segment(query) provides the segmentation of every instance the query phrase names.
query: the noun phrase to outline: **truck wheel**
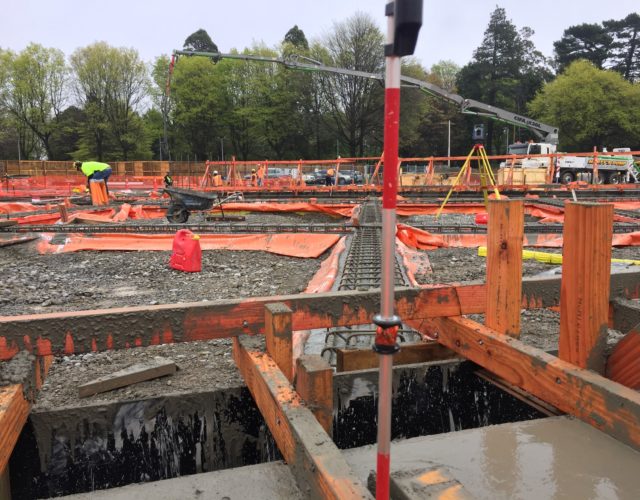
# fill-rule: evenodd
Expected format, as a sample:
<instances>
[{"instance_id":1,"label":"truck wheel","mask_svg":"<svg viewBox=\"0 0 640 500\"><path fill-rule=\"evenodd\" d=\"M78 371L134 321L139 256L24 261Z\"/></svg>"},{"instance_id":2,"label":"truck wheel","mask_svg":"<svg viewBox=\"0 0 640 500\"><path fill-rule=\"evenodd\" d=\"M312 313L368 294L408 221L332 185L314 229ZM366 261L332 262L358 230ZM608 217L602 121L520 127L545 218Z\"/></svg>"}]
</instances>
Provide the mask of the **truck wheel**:
<instances>
[{"instance_id":1,"label":"truck wheel","mask_svg":"<svg viewBox=\"0 0 640 500\"><path fill-rule=\"evenodd\" d=\"M166 215L168 221L172 223L186 223L189 217L189 212L183 204L171 204L168 209Z\"/></svg>"},{"instance_id":2,"label":"truck wheel","mask_svg":"<svg viewBox=\"0 0 640 500\"><path fill-rule=\"evenodd\" d=\"M622 183L622 177L620 173L618 172L611 172L613 173L609 173L607 181L608 184L618 184Z\"/></svg>"},{"instance_id":3,"label":"truck wheel","mask_svg":"<svg viewBox=\"0 0 640 500\"><path fill-rule=\"evenodd\" d=\"M563 184L568 184L574 181L575 180L575 176L573 172L565 171L560 174L560 182Z\"/></svg>"}]
</instances>

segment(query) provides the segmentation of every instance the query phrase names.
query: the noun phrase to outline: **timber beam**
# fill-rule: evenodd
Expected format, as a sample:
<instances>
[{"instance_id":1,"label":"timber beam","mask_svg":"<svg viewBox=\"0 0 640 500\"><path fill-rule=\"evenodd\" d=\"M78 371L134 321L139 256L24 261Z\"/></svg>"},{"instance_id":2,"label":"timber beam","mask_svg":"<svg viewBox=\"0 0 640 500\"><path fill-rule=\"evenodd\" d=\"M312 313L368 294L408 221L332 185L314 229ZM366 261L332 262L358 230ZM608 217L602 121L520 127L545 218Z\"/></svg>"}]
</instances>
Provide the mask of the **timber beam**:
<instances>
[{"instance_id":1,"label":"timber beam","mask_svg":"<svg viewBox=\"0 0 640 500\"><path fill-rule=\"evenodd\" d=\"M234 337L243 334L265 334L265 304L281 301L292 310L292 330L299 330L365 324L370 324L372 316L379 311L379 291L348 291L190 303L0 317L0 360L8 360L23 348L38 355L82 353L169 343ZM484 313L486 306L486 286L480 282L452 286L444 285L420 289L412 288L396 288L396 311L402 318L419 319ZM522 283L522 307L528 309L558 306L560 301L560 277L524 279ZM640 270L611 275L611 297L640 298Z\"/></svg>"},{"instance_id":2,"label":"timber beam","mask_svg":"<svg viewBox=\"0 0 640 500\"><path fill-rule=\"evenodd\" d=\"M350 469L342 455L329 436L271 357L264 353L247 348L244 337L235 337L233 343L233 357L284 458L290 467L299 486L305 495L312 498L347 499L371 498L370 493Z\"/></svg>"},{"instance_id":3,"label":"timber beam","mask_svg":"<svg viewBox=\"0 0 640 500\"><path fill-rule=\"evenodd\" d=\"M407 322L419 331L435 335L440 343L498 376L561 410L578 418L636 449L640 450L640 393L604 377L590 370L580 368L536 348L526 345L520 341L462 317L456 317Z\"/></svg>"}]
</instances>

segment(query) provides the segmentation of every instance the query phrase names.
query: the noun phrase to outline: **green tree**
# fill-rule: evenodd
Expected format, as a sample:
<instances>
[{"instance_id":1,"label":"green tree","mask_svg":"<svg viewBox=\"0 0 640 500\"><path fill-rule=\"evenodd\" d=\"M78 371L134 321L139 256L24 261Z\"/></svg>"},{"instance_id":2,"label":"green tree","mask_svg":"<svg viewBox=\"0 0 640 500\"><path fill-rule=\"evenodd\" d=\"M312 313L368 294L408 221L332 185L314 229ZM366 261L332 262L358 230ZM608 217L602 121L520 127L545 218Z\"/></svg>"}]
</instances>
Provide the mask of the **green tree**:
<instances>
[{"instance_id":1,"label":"green tree","mask_svg":"<svg viewBox=\"0 0 640 500\"><path fill-rule=\"evenodd\" d=\"M185 50L189 50L199 52L218 52L218 48L205 29L199 29L186 38L182 48Z\"/></svg>"},{"instance_id":2,"label":"green tree","mask_svg":"<svg viewBox=\"0 0 640 500\"><path fill-rule=\"evenodd\" d=\"M307 39L303 31L299 29L297 25L295 25L285 34L284 41L286 43L288 43L299 49L308 50L309 46Z\"/></svg>"},{"instance_id":3,"label":"green tree","mask_svg":"<svg viewBox=\"0 0 640 500\"><path fill-rule=\"evenodd\" d=\"M636 81L640 80L640 14L633 13L621 20L610 20L603 23L604 28L614 39L611 50L612 68L620 72L627 81Z\"/></svg>"},{"instance_id":4,"label":"green tree","mask_svg":"<svg viewBox=\"0 0 640 500\"><path fill-rule=\"evenodd\" d=\"M84 112L75 106L70 106L60 113L57 126L54 130L50 139L50 144L52 152L51 160L75 160L74 153L80 148L80 136L86 122L86 116Z\"/></svg>"},{"instance_id":5,"label":"green tree","mask_svg":"<svg viewBox=\"0 0 640 500\"><path fill-rule=\"evenodd\" d=\"M530 40L533 31L526 27L518 31L515 25L507 18L505 9L497 7L492 14L481 45L475 50L473 60L461 69L458 78L458 88L464 97L518 112L524 112L526 104L547 79L551 77L546 60ZM494 121L489 119L487 129L486 149L493 153L494 137Z\"/></svg>"},{"instance_id":6,"label":"green tree","mask_svg":"<svg viewBox=\"0 0 640 500\"><path fill-rule=\"evenodd\" d=\"M147 155L145 150L140 151L140 146L145 144L145 138L141 120L137 112L142 102L147 95L148 80L145 66L134 49L114 48L103 42L98 42L89 46L78 49L71 55L71 64L76 77L75 84L76 95L87 117L86 127L81 136L79 155L83 157L95 157L101 160L107 158L128 160L133 153Z\"/></svg>"},{"instance_id":7,"label":"green tree","mask_svg":"<svg viewBox=\"0 0 640 500\"><path fill-rule=\"evenodd\" d=\"M170 120L174 132L172 155L174 159L183 155L188 157L194 153L198 159L207 159L210 153L217 150L217 136L223 136L220 123L223 121L222 110L225 106L225 83L222 79L224 71L220 69L229 65L232 61L221 61L216 67L209 59L197 57L183 57L178 60L175 66L172 82Z\"/></svg>"},{"instance_id":8,"label":"green tree","mask_svg":"<svg viewBox=\"0 0 640 500\"><path fill-rule=\"evenodd\" d=\"M569 27L564 32L562 38L558 41L554 42L555 58L561 72L565 67L575 60L582 59L588 60L600 69L604 68L607 60L610 56L613 43L613 38L601 24L591 24L586 23Z\"/></svg>"},{"instance_id":9,"label":"green tree","mask_svg":"<svg viewBox=\"0 0 640 500\"><path fill-rule=\"evenodd\" d=\"M47 157L52 158L50 139L58 123L59 116L67 98L67 85L68 69L65 63L64 55L60 50L47 48L37 44L31 44L18 54L6 53L1 57L5 66L3 79L5 89L0 94L2 101L2 107L10 112L15 118L21 129L27 129L38 138Z\"/></svg>"},{"instance_id":10,"label":"green tree","mask_svg":"<svg viewBox=\"0 0 640 500\"><path fill-rule=\"evenodd\" d=\"M341 143L346 144L346 153L350 156L362 156L367 141L371 142L380 137L383 112L383 90L378 81L347 75L323 74L320 80L324 97L330 110L335 131ZM374 73L381 73L384 67L383 46L383 36L375 22L369 15L358 13L341 23L335 24L333 30L324 40L327 56L326 64L338 67Z\"/></svg>"},{"instance_id":11,"label":"green tree","mask_svg":"<svg viewBox=\"0 0 640 500\"><path fill-rule=\"evenodd\" d=\"M640 87L625 81L619 73L598 69L588 61L580 60L569 65L566 70L552 82L548 83L530 104L530 112L540 120L557 125L560 130L560 143L563 149L571 151L589 151L594 147L622 147L627 146L637 149L640 145Z\"/></svg>"}]
</instances>

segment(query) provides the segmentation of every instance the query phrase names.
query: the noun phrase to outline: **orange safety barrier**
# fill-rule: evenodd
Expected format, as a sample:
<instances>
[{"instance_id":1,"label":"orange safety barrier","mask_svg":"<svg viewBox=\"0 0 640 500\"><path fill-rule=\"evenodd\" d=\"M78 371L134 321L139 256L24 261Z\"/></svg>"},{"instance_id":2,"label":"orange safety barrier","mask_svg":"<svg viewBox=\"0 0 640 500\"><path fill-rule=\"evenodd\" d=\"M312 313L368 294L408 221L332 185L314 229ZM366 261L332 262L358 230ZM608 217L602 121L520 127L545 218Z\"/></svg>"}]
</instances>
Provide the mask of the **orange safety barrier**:
<instances>
[{"instance_id":1,"label":"orange safety barrier","mask_svg":"<svg viewBox=\"0 0 640 500\"><path fill-rule=\"evenodd\" d=\"M225 212L239 211L262 212L319 212L338 217L351 217L351 216L356 205L350 204L333 204L329 205L299 202L301 203L236 203L224 204L222 208ZM218 208L213 211L219 211Z\"/></svg>"},{"instance_id":2,"label":"orange safety barrier","mask_svg":"<svg viewBox=\"0 0 640 500\"><path fill-rule=\"evenodd\" d=\"M486 245L486 234L449 234L435 235L423 230L398 223L397 232L397 238L411 248L422 250L433 250L438 248L457 247L473 248ZM563 237L553 234L524 234L523 245L527 247L561 248L563 243ZM612 240L612 246L640 246L640 232L614 234Z\"/></svg>"},{"instance_id":3,"label":"orange safety barrier","mask_svg":"<svg viewBox=\"0 0 640 500\"><path fill-rule=\"evenodd\" d=\"M284 233L280 234L253 234L247 235L207 234L201 235L200 243L202 250L245 250L264 251L281 255L305 258L317 258L338 242L341 236L330 234L302 233ZM59 245L53 245L49 243L51 236L46 234L38 244L38 251L43 254L48 253L63 253L87 250L102 251L171 251L174 235L170 234L157 234L153 235L141 234L108 234L83 235L79 234L69 235L65 242Z\"/></svg>"},{"instance_id":4,"label":"orange safety barrier","mask_svg":"<svg viewBox=\"0 0 640 500\"><path fill-rule=\"evenodd\" d=\"M337 244L333 248L331 253L328 258L323 261L319 269L310 281L304 293L321 293L331 291L338 273L340 254L344 251L346 247L345 243L346 237L341 237Z\"/></svg>"},{"instance_id":5,"label":"orange safety barrier","mask_svg":"<svg viewBox=\"0 0 640 500\"><path fill-rule=\"evenodd\" d=\"M398 239L396 239L396 247L398 252L401 256L405 267L407 276L412 286L416 287L420 286L416 279L416 274L424 274L433 272L428 256L427 252L420 252L409 247L403 243Z\"/></svg>"},{"instance_id":6,"label":"orange safety barrier","mask_svg":"<svg viewBox=\"0 0 640 500\"><path fill-rule=\"evenodd\" d=\"M0 202L0 214L9 214L17 212L26 212L44 210L49 210L55 208L55 206L50 204L44 205L35 205L31 203L21 202Z\"/></svg>"}]
</instances>

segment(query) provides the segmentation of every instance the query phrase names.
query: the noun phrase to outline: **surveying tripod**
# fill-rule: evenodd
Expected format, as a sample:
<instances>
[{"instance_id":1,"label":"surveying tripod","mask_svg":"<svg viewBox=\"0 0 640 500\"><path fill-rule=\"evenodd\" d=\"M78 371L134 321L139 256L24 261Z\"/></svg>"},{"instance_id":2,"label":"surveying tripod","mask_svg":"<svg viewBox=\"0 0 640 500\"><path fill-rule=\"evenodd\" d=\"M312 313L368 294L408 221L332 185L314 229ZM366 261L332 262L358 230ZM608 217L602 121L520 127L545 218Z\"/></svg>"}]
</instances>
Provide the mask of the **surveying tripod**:
<instances>
[{"instance_id":1,"label":"surveying tripod","mask_svg":"<svg viewBox=\"0 0 640 500\"><path fill-rule=\"evenodd\" d=\"M481 142L477 142L472 149L466 158L464 163L454 181L442 204L439 208L436 214L436 218L438 218L452 194L452 193L459 183L461 178L468 172L471 167L472 158L476 152L475 158L477 159L481 185L484 199L484 204L488 209L488 183L492 186L496 199L500 199L500 195L496 185L496 181L487 156L485 148Z\"/></svg>"}]
</instances>

